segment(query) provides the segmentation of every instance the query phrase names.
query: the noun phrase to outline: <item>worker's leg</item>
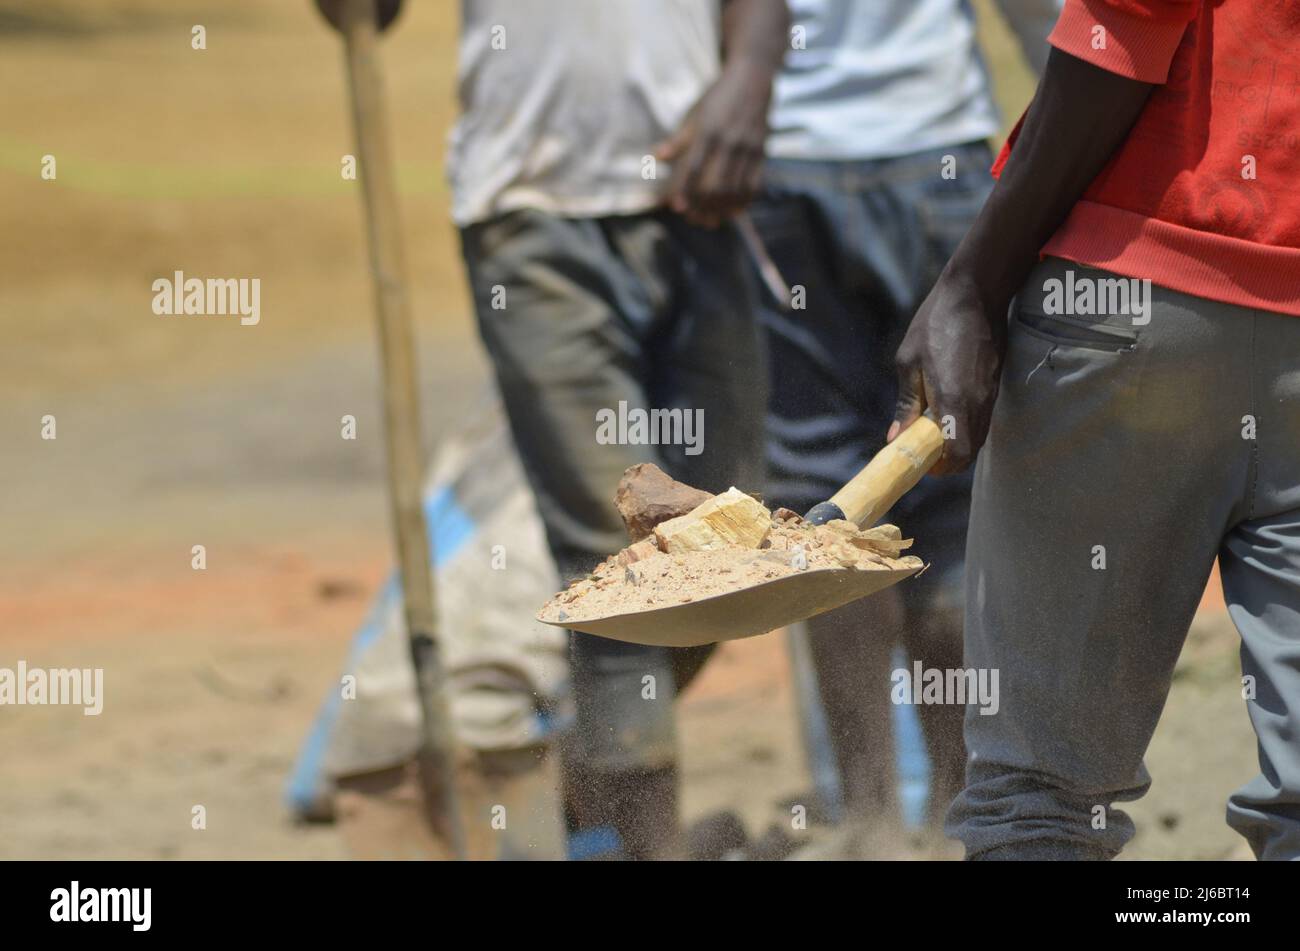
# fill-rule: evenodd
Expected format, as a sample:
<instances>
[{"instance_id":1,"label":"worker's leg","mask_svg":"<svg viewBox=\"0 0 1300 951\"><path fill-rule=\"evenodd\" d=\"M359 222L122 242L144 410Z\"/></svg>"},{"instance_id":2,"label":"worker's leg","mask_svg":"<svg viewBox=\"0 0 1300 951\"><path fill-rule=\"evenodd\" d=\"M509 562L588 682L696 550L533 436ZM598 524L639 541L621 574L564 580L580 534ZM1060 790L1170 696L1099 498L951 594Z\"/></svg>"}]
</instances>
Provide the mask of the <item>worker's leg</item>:
<instances>
[{"instance_id":1,"label":"worker's leg","mask_svg":"<svg viewBox=\"0 0 1300 951\"><path fill-rule=\"evenodd\" d=\"M667 472L681 481L719 493L734 484L753 491L761 486L763 382L761 340L752 311L738 238L730 227L709 231L692 227L676 215L658 214L604 220L602 226L606 240L635 279L633 284L649 317L641 329L649 381L645 397L629 404L669 412L670 430L660 432L655 456ZM587 798L595 822L614 821L622 836L626 853L635 858L678 855L677 827L678 777L676 767L673 704L679 692L697 675L713 648L649 649L578 635L575 641L575 680L590 685L591 696L580 709L577 739L585 748L584 765L600 762L600 770L587 769L586 779L598 793Z\"/></svg>"},{"instance_id":2,"label":"worker's leg","mask_svg":"<svg viewBox=\"0 0 1300 951\"><path fill-rule=\"evenodd\" d=\"M1251 411L1251 319L1248 311L1154 287L1149 315L1092 318L1044 315L1044 295L1073 270L1075 294L1087 281L1099 293L1115 275L1050 258L1035 268L1012 310L1007 357L991 432L978 461L967 552L966 665L997 676L996 709L967 706L965 730L968 759L966 786L949 813L949 827L975 858L1107 858L1132 838L1132 822L1111 804L1140 797L1150 785L1142 760L1167 696L1173 669L1224 533L1241 515L1249 484L1251 445L1241 438L1241 418Z\"/></svg>"},{"instance_id":3,"label":"worker's leg","mask_svg":"<svg viewBox=\"0 0 1300 951\"><path fill-rule=\"evenodd\" d=\"M464 229L463 246L482 339L491 358L521 461L531 484L550 544L564 580L589 572L599 560L627 543L622 524L611 500L624 468L639 461L655 461L653 447L601 444L596 439L597 411L622 401L643 402L647 372L641 339L647 309L615 253L608 247L598 222L587 219L566 219L523 210Z\"/></svg>"},{"instance_id":4,"label":"worker's leg","mask_svg":"<svg viewBox=\"0 0 1300 951\"><path fill-rule=\"evenodd\" d=\"M937 573L929 589L914 588L904 599L906 618L902 626L909 677L914 676L915 664L919 663L923 670L951 671L961 668L963 660L961 595L963 559L949 559L949 565L956 564L955 570L932 567L917 580L924 581L931 570ZM965 748L963 738L964 706L956 703L921 704L917 709L930 762L930 775L924 823L937 843L948 809L964 784ZM929 551L922 549L922 557L931 558ZM916 532L921 539L930 537L921 532Z\"/></svg>"},{"instance_id":5,"label":"worker's leg","mask_svg":"<svg viewBox=\"0 0 1300 951\"><path fill-rule=\"evenodd\" d=\"M1227 814L1229 824L1246 838L1259 859L1300 859L1300 708L1300 507L1279 516L1252 520L1236 527L1225 542L1221 558L1223 585L1230 613L1242 637L1243 696L1259 742L1260 774L1230 797ZM1300 472L1300 459L1296 459L1294 471Z\"/></svg>"},{"instance_id":6,"label":"worker's leg","mask_svg":"<svg viewBox=\"0 0 1300 951\"><path fill-rule=\"evenodd\" d=\"M986 170L993 159L985 143L979 142L925 153L886 165L887 183L880 189L907 212L908 230L919 237L919 246L887 229L898 216L874 209L880 228L891 235L899 270L910 277L911 298L889 326L888 363L875 377L879 399L887 404L885 427L891 422L898 389L893 357L915 311L928 294L986 200L990 187ZM962 667L965 557L972 477L970 473L942 478L927 477L886 516L917 542L914 551L928 563L925 573L899 587L905 611L900 636L910 668L919 662L923 669L949 671ZM965 757L963 737L964 708L957 704L923 704L917 709L931 766L925 822L930 833L939 839L946 811L963 786Z\"/></svg>"},{"instance_id":7,"label":"worker's leg","mask_svg":"<svg viewBox=\"0 0 1300 951\"><path fill-rule=\"evenodd\" d=\"M1259 859L1300 859L1300 382L1295 373L1295 356L1300 350L1300 328L1293 317L1262 312L1255 314L1256 393L1252 410L1256 464L1248 520L1236 526L1226 539L1220 555L1223 584L1229 611L1242 637L1243 696L1259 742L1260 774L1230 797L1227 822L1247 839Z\"/></svg>"},{"instance_id":8,"label":"worker's leg","mask_svg":"<svg viewBox=\"0 0 1300 951\"><path fill-rule=\"evenodd\" d=\"M638 859L674 856L679 845L675 713L676 686L669 649L626 645L574 631L572 656L577 723L562 744L566 786L566 806L575 831L610 827L617 832L623 856Z\"/></svg>"},{"instance_id":9,"label":"worker's leg","mask_svg":"<svg viewBox=\"0 0 1300 951\"><path fill-rule=\"evenodd\" d=\"M732 225L709 230L692 226L677 215L656 215L657 228L642 228L633 236L625 225L619 235L626 257L638 263L648 295L657 300L662 320L651 339L652 379L650 394L654 407L688 413L696 425L683 437L659 446L665 469L677 479L716 494L734 486L751 493L762 493L764 424L767 384L763 335L754 307L754 291L742 242Z\"/></svg>"},{"instance_id":10,"label":"worker's leg","mask_svg":"<svg viewBox=\"0 0 1300 951\"><path fill-rule=\"evenodd\" d=\"M867 825L882 835L898 837L903 823L899 803L890 687L896 633L902 624L902 605L896 591L888 590L810 619L806 622L811 656L840 782L843 809L846 820Z\"/></svg>"},{"instance_id":11,"label":"worker's leg","mask_svg":"<svg viewBox=\"0 0 1300 951\"><path fill-rule=\"evenodd\" d=\"M662 213L603 221L606 239L635 278L635 286L651 316L643 334L650 382L642 406L667 412L670 426L658 434L657 458L668 473L681 481L718 493L733 485L752 492L761 489L764 383L760 330L753 312L742 249L732 227L709 230L692 227L678 216ZM598 678L605 699L600 709L620 712L607 724L592 724L607 729L613 758L634 722L654 725L660 732L635 748L632 760L624 752L615 788L609 788L603 802L623 803L644 820L637 831L623 832L627 850L634 856L674 855L679 845L665 831L676 826L678 776L675 766L672 705L678 693L697 675L713 647L654 651L591 638L575 655L575 663L600 663L618 672ZM671 683L664 680L664 660L672 669ZM660 711L647 718L647 705Z\"/></svg>"},{"instance_id":12,"label":"worker's leg","mask_svg":"<svg viewBox=\"0 0 1300 951\"><path fill-rule=\"evenodd\" d=\"M493 363L522 463L532 485L554 557L565 580L588 573L599 560L626 544L624 529L611 500L624 468L642 461L661 461L655 446L597 441L597 411L648 406L649 357L646 340L657 330L659 315L639 273L613 239L606 220L563 219L534 212L517 212L465 230L464 249L482 335ZM614 824L630 853L641 856L654 843L670 843L675 837L676 804L671 773L675 759L673 703L677 689L669 650L624 644L574 632L572 646L576 725L564 748L569 806L580 824L595 822ZM628 228L644 216L622 219Z\"/></svg>"},{"instance_id":13,"label":"worker's leg","mask_svg":"<svg viewBox=\"0 0 1300 951\"><path fill-rule=\"evenodd\" d=\"M883 445L897 395L893 355L910 319L987 196L988 149L980 143L889 160L854 162L770 162L765 191L753 211L754 220L785 280L803 290L805 308L786 313L765 296L763 314L772 350L768 455L772 500L803 511L835 492ZM932 569L911 583L807 622L810 642L850 817L899 826L890 702L894 647L901 642L911 656L930 666L959 666L961 653L961 593L970 479L925 480L888 519L921 540L918 550ZM931 812L939 816L957 790L963 764L960 708L926 709L920 712L932 764ZM948 155L955 159L956 178L941 175Z\"/></svg>"},{"instance_id":14,"label":"worker's leg","mask_svg":"<svg viewBox=\"0 0 1300 951\"><path fill-rule=\"evenodd\" d=\"M767 502L803 512L832 495L869 459L872 445L883 443L889 397L874 392L873 379L886 372L883 314L902 309L893 288L903 288L906 280L880 280L860 259L870 241L869 223L854 195L846 190L841 172L848 163L773 160L768 166L763 193L750 212L770 256L795 294L795 309L785 311L763 287L758 298L769 350L768 373ZM844 818L871 829L866 841L879 842L884 833L901 829L889 693L892 658L903 613L898 592L892 590L807 620L805 630L830 743L838 773Z\"/></svg>"}]
</instances>

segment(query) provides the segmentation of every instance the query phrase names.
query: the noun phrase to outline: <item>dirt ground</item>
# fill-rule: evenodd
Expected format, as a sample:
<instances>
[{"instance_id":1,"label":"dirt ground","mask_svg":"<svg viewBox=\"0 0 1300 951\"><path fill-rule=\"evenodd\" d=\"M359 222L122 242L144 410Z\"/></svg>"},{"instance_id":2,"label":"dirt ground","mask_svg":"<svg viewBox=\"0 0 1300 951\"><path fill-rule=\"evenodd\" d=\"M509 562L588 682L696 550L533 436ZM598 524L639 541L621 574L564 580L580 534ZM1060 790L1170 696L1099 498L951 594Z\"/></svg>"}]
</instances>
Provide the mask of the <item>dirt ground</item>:
<instances>
[{"instance_id":1,"label":"dirt ground","mask_svg":"<svg viewBox=\"0 0 1300 951\"><path fill-rule=\"evenodd\" d=\"M0 0L0 223L7 238L0 262L0 666L104 667L106 700L99 718L60 707L0 707L0 858L344 858L336 831L290 824L280 799L286 774L320 697L337 673L345 647L390 563L377 402L376 357L356 186L338 175L349 141L340 49L302 0L263 4L245 0ZM440 160L454 105L455 4L413 2L385 49L424 380L425 426L431 441L480 397L486 376L470 318ZM1240 857L1248 854L1223 824L1224 797L1256 770L1253 740L1239 694L1235 636L1212 596L1199 618L1149 759L1155 786L1133 810L1141 828L1131 858ZM692 816L729 805L757 832L809 784L798 750L783 640L772 636L727 646L682 704L686 812ZM150 281L177 268L195 275L256 275L263 283L261 324L156 317L150 311ZM999 30L990 31L999 96L1013 113L1028 96L1027 79ZM359 439L339 439L339 418L357 416ZM207 27L207 50L190 49L192 25ZM190 568L193 545L207 546L207 570ZM206 806L207 829L191 829L192 806ZM45 154L57 158L56 180L39 177ZM57 418L57 440L40 438L45 415Z\"/></svg>"}]
</instances>

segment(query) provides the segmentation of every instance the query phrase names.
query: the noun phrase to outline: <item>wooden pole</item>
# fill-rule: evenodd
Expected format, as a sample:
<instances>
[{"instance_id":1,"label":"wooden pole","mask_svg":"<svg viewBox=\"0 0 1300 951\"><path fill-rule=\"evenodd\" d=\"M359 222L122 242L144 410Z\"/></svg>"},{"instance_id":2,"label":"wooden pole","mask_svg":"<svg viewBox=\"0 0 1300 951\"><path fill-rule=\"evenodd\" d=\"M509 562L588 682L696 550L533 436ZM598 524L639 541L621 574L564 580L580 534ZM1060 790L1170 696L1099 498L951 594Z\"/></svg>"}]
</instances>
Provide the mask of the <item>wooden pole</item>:
<instances>
[{"instance_id":1,"label":"wooden pole","mask_svg":"<svg viewBox=\"0 0 1300 951\"><path fill-rule=\"evenodd\" d=\"M379 60L375 0L346 0L341 11L360 178L363 192L371 268L375 286L382 369L388 482L404 600L404 608L421 714L421 739L418 760L426 816L435 834L458 860L467 856L455 781L455 746L436 635L436 618L430 554L422 497L424 459L421 438L414 339L406 281L406 273Z\"/></svg>"}]
</instances>

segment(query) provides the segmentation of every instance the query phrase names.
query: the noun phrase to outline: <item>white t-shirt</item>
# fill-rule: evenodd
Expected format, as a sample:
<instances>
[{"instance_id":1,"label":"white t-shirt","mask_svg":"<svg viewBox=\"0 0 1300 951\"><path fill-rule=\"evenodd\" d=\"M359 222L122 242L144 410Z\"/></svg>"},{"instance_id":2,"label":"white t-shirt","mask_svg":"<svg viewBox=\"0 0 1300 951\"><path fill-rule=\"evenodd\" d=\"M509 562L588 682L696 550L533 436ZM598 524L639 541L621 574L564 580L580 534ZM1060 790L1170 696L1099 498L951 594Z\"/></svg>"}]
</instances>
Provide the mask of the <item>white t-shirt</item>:
<instances>
[{"instance_id":1,"label":"white t-shirt","mask_svg":"<svg viewBox=\"0 0 1300 951\"><path fill-rule=\"evenodd\" d=\"M640 212L657 205L668 178L668 167L660 163L653 178L646 177L646 156L673 131L718 73L720 65L720 3L716 0L463 0L458 86L462 113L452 133L448 166L453 193L453 219L462 226L518 208L533 208L564 216L587 217Z\"/></svg>"},{"instance_id":2,"label":"white t-shirt","mask_svg":"<svg viewBox=\"0 0 1300 951\"><path fill-rule=\"evenodd\" d=\"M796 34L775 85L768 153L774 157L825 160L853 160L900 156L987 138L999 131L999 117L991 95L989 78L977 44L974 14L968 0L788 0ZM1040 69L1047 52L1046 37L1057 16L1061 0L998 0L1033 67Z\"/></svg>"}]
</instances>

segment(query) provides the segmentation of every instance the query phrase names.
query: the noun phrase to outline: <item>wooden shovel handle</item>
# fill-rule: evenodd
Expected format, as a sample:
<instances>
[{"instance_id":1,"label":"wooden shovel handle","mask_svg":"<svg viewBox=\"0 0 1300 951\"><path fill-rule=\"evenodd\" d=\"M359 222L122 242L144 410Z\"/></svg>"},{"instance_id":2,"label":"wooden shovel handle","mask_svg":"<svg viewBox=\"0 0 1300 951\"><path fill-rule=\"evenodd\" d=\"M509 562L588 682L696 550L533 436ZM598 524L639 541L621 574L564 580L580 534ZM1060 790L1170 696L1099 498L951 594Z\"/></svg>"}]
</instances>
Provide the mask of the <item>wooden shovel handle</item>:
<instances>
[{"instance_id":1,"label":"wooden shovel handle","mask_svg":"<svg viewBox=\"0 0 1300 951\"><path fill-rule=\"evenodd\" d=\"M942 454L944 438L938 425L927 415L918 419L882 450L829 500L844 513L846 518L864 528L874 524L933 467Z\"/></svg>"},{"instance_id":2,"label":"wooden shovel handle","mask_svg":"<svg viewBox=\"0 0 1300 951\"><path fill-rule=\"evenodd\" d=\"M396 542L408 639L421 717L420 743L416 760L426 817L435 835L456 859L467 858L466 836L457 793L456 746L439 645L431 550L423 506L424 451L422 447L416 351L396 186L381 73L375 0L346 0L338 10L344 40L357 153L378 321L390 509Z\"/></svg>"}]
</instances>

